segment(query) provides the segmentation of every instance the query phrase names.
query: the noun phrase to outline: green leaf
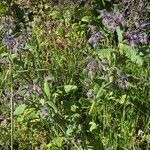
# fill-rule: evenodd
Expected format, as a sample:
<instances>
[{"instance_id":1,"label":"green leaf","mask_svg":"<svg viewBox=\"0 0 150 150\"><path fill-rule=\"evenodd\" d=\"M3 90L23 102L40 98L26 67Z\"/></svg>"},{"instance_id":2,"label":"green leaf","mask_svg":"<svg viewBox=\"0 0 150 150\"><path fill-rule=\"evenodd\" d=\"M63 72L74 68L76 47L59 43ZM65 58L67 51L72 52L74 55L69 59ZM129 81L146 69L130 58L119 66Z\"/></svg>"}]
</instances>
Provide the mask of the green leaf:
<instances>
[{"instance_id":1,"label":"green leaf","mask_svg":"<svg viewBox=\"0 0 150 150\"><path fill-rule=\"evenodd\" d=\"M47 102L48 104L54 111L56 114L58 111L58 110L56 106L53 102L49 101Z\"/></svg>"},{"instance_id":2,"label":"green leaf","mask_svg":"<svg viewBox=\"0 0 150 150\"><path fill-rule=\"evenodd\" d=\"M65 85L64 88L65 92L68 93L72 91L77 89L77 86L75 85Z\"/></svg>"},{"instance_id":3,"label":"green leaf","mask_svg":"<svg viewBox=\"0 0 150 150\"><path fill-rule=\"evenodd\" d=\"M94 129L98 128L97 127L96 123L92 121L93 122L88 123L91 125L90 129L91 133Z\"/></svg>"},{"instance_id":4,"label":"green leaf","mask_svg":"<svg viewBox=\"0 0 150 150\"><path fill-rule=\"evenodd\" d=\"M41 103L43 107L45 103L45 100L44 99L40 99L40 103Z\"/></svg>"},{"instance_id":5,"label":"green leaf","mask_svg":"<svg viewBox=\"0 0 150 150\"><path fill-rule=\"evenodd\" d=\"M7 12L6 5L4 5L1 1L0 3L0 13L2 14L6 14Z\"/></svg>"},{"instance_id":6,"label":"green leaf","mask_svg":"<svg viewBox=\"0 0 150 150\"><path fill-rule=\"evenodd\" d=\"M142 58L138 53L137 49L133 49L131 46L124 44L120 43L119 45L119 49L121 53L125 54L125 56L133 62L139 65L140 66L144 65L143 64L143 59Z\"/></svg>"},{"instance_id":7,"label":"green leaf","mask_svg":"<svg viewBox=\"0 0 150 150\"><path fill-rule=\"evenodd\" d=\"M89 23L87 22L90 22L91 18L90 16L89 16L84 16L81 20L81 21Z\"/></svg>"},{"instance_id":8,"label":"green leaf","mask_svg":"<svg viewBox=\"0 0 150 150\"><path fill-rule=\"evenodd\" d=\"M126 95L122 95L122 96L119 102L121 103L119 104L124 104L126 100L127 95L126 97Z\"/></svg>"},{"instance_id":9,"label":"green leaf","mask_svg":"<svg viewBox=\"0 0 150 150\"><path fill-rule=\"evenodd\" d=\"M116 26L116 30L118 37L118 41L121 42L123 41L123 32L120 28L119 25L117 28Z\"/></svg>"},{"instance_id":10,"label":"green leaf","mask_svg":"<svg viewBox=\"0 0 150 150\"><path fill-rule=\"evenodd\" d=\"M15 115L21 115L24 111L27 106L26 104L22 104L20 105L15 109L14 114Z\"/></svg>"},{"instance_id":11,"label":"green leaf","mask_svg":"<svg viewBox=\"0 0 150 150\"><path fill-rule=\"evenodd\" d=\"M61 19L63 17L61 13L58 11L53 11L51 14L52 18L55 19Z\"/></svg>"},{"instance_id":12,"label":"green leaf","mask_svg":"<svg viewBox=\"0 0 150 150\"><path fill-rule=\"evenodd\" d=\"M56 149L56 150L61 148L64 140L64 137L63 137L57 136L59 137L54 138L51 143L47 144L47 148L49 148Z\"/></svg>"},{"instance_id":13,"label":"green leaf","mask_svg":"<svg viewBox=\"0 0 150 150\"><path fill-rule=\"evenodd\" d=\"M34 46L29 44L25 44L25 47L24 45L23 50L27 50L32 51L36 48Z\"/></svg>"},{"instance_id":14,"label":"green leaf","mask_svg":"<svg viewBox=\"0 0 150 150\"><path fill-rule=\"evenodd\" d=\"M46 80L44 83L44 91L48 98L51 96L51 92L49 84Z\"/></svg>"}]
</instances>

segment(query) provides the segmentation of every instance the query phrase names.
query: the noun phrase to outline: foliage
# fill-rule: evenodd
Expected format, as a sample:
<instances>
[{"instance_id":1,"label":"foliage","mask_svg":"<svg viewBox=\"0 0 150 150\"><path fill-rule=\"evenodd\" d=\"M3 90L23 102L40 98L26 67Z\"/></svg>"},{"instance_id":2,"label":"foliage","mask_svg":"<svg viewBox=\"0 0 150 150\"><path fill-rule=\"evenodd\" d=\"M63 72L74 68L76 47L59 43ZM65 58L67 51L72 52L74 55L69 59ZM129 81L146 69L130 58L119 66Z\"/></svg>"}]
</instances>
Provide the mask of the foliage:
<instances>
[{"instance_id":1,"label":"foliage","mask_svg":"<svg viewBox=\"0 0 150 150\"><path fill-rule=\"evenodd\" d=\"M0 149L11 149L12 144L14 149L37 149L46 150L50 149L54 150L67 149L76 150L85 149L90 150L129 149L148 149L150 145L150 132L149 128L150 122L149 112L150 96L150 58L149 49L150 39L149 35L150 31L149 12L150 3L144 0L140 4L135 0L126 1L110 0L76 0L65 0L61 1L57 0L42 0L27 1L21 0L15 1L13 0L9 1L0 0L0 22L1 20L0 29L0 96ZM11 107L12 115L10 112Z\"/></svg>"}]
</instances>

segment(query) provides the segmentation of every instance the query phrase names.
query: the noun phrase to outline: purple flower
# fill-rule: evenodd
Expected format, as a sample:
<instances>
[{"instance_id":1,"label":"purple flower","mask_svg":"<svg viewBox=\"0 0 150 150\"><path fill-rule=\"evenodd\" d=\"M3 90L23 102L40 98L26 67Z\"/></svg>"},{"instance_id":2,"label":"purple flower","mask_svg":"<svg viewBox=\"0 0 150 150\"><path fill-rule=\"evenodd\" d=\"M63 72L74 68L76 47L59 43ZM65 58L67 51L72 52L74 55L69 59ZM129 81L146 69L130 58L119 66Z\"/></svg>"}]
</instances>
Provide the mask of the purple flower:
<instances>
[{"instance_id":1,"label":"purple flower","mask_svg":"<svg viewBox=\"0 0 150 150\"><path fill-rule=\"evenodd\" d=\"M139 42L142 44L147 44L148 36L145 34L139 34Z\"/></svg>"},{"instance_id":2,"label":"purple flower","mask_svg":"<svg viewBox=\"0 0 150 150\"><path fill-rule=\"evenodd\" d=\"M95 31L96 27L97 26L92 25L88 25L88 30L92 32Z\"/></svg>"},{"instance_id":3,"label":"purple flower","mask_svg":"<svg viewBox=\"0 0 150 150\"><path fill-rule=\"evenodd\" d=\"M11 93L6 89L4 89L4 101L6 101L10 99L12 95L12 93Z\"/></svg>"},{"instance_id":4,"label":"purple flower","mask_svg":"<svg viewBox=\"0 0 150 150\"><path fill-rule=\"evenodd\" d=\"M141 25L140 29L145 29L150 28L150 23L145 23Z\"/></svg>"},{"instance_id":5,"label":"purple flower","mask_svg":"<svg viewBox=\"0 0 150 150\"><path fill-rule=\"evenodd\" d=\"M101 40L105 37L104 36L102 32L98 32L94 34L89 38L88 42L93 45L94 48L96 48L100 41Z\"/></svg>"},{"instance_id":6,"label":"purple flower","mask_svg":"<svg viewBox=\"0 0 150 150\"><path fill-rule=\"evenodd\" d=\"M32 93L32 91L30 89L28 92L27 90L25 94L24 95L24 100L28 100L30 97Z\"/></svg>"},{"instance_id":7,"label":"purple flower","mask_svg":"<svg viewBox=\"0 0 150 150\"><path fill-rule=\"evenodd\" d=\"M5 31L3 32L9 32L7 31L12 32L13 29L14 31L16 24L15 26L14 18L10 16L6 16L8 17L3 17L0 24L1 24L0 28L1 26L1 30Z\"/></svg>"},{"instance_id":8,"label":"purple flower","mask_svg":"<svg viewBox=\"0 0 150 150\"><path fill-rule=\"evenodd\" d=\"M127 81L123 81L119 83L119 85L123 90L124 88L124 90L129 88L129 83Z\"/></svg>"},{"instance_id":9,"label":"purple flower","mask_svg":"<svg viewBox=\"0 0 150 150\"><path fill-rule=\"evenodd\" d=\"M104 18L109 20L113 20L114 19L112 15L110 14L105 10L97 10L98 13Z\"/></svg>"},{"instance_id":10,"label":"purple flower","mask_svg":"<svg viewBox=\"0 0 150 150\"><path fill-rule=\"evenodd\" d=\"M116 14L116 16L114 16L109 13L105 10L97 10L100 15L101 15L103 19L102 23L103 21L103 24L107 26L111 32L114 32L116 28L116 26L120 25L124 26L125 25L125 21L123 15L119 13Z\"/></svg>"},{"instance_id":11,"label":"purple flower","mask_svg":"<svg viewBox=\"0 0 150 150\"><path fill-rule=\"evenodd\" d=\"M96 70L97 66L97 64L95 60L93 59L94 60L90 60L88 64L87 64L88 76L91 78Z\"/></svg>"},{"instance_id":12,"label":"purple flower","mask_svg":"<svg viewBox=\"0 0 150 150\"><path fill-rule=\"evenodd\" d=\"M129 76L130 78L130 75L129 74L125 74L121 73L118 75L118 77L116 81L117 85L121 88L124 89L128 89L129 87L129 82L127 82Z\"/></svg>"},{"instance_id":13,"label":"purple flower","mask_svg":"<svg viewBox=\"0 0 150 150\"><path fill-rule=\"evenodd\" d=\"M24 36L23 35L16 38L15 38L11 35L9 35L5 37L4 42L12 51L16 53L17 52L18 52L25 43L26 41L26 37Z\"/></svg>"},{"instance_id":14,"label":"purple flower","mask_svg":"<svg viewBox=\"0 0 150 150\"><path fill-rule=\"evenodd\" d=\"M36 85L33 85L33 90L36 94L40 95L38 94L42 94L42 90L40 86Z\"/></svg>"},{"instance_id":15,"label":"purple flower","mask_svg":"<svg viewBox=\"0 0 150 150\"><path fill-rule=\"evenodd\" d=\"M5 37L4 41L7 46L12 49L14 47L15 43L15 41L12 35L9 35Z\"/></svg>"},{"instance_id":16,"label":"purple flower","mask_svg":"<svg viewBox=\"0 0 150 150\"><path fill-rule=\"evenodd\" d=\"M135 32L131 33L127 32L126 35L126 39L128 39L128 40L131 44L131 45L134 49L137 45L137 44L141 43L142 44L147 44L148 40L148 38L147 34L138 32Z\"/></svg>"},{"instance_id":17,"label":"purple flower","mask_svg":"<svg viewBox=\"0 0 150 150\"><path fill-rule=\"evenodd\" d=\"M115 21L117 25L120 25L125 26L125 20L123 14L119 13L118 14L117 12Z\"/></svg>"}]
</instances>

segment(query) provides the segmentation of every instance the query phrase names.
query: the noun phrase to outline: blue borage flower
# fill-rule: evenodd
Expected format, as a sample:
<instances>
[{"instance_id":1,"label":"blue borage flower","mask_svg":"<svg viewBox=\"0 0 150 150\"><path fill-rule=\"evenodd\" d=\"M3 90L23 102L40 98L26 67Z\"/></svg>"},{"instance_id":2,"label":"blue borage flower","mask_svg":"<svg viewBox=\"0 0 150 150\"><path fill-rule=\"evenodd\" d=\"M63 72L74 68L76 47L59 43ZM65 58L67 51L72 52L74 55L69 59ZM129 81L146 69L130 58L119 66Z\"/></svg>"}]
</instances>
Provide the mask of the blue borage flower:
<instances>
[{"instance_id":1,"label":"blue borage flower","mask_svg":"<svg viewBox=\"0 0 150 150\"><path fill-rule=\"evenodd\" d=\"M125 89L129 89L129 85L128 78L132 75L127 74L119 73L117 79L116 80L116 84L121 88L125 90Z\"/></svg>"},{"instance_id":2,"label":"blue borage flower","mask_svg":"<svg viewBox=\"0 0 150 150\"><path fill-rule=\"evenodd\" d=\"M17 53L15 52L19 52L19 51L24 44L25 44L27 40L25 36L24 35L20 35L20 36L16 38L11 35L7 35L4 39L4 43L7 45L10 50L13 50L11 51Z\"/></svg>"},{"instance_id":3,"label":"blue borage flower","mask_svg":"<svg viewBox=\"0 0 150 150\"><path fill-rule=\"evenodd\" d=\"M105 37L104 36L102 32L98 32L92 35L91 36L88 41L91 45L92 43L93 48L96 48L101 40Z\"/></svg>"},{"instance_id":4,"label":"blue borage flower","mask_svg":"<svg viewBox=\"0 0 150 150\"><path fill-rule=\"evenodd\" d=\"M98 13L102 16L103 20L102 19L103 24L107 26L111 32L114 32L116 28L116 27L121 25L124 26L125 25L125 21L123 15L119 13L118 13L115 15L113 15L109 13L105 10L97 10Z\"/></svg>"},{"instance_id":5,"label":"blue borage flower","mask_svg":"<svg viewBox=\"0 0 150 150\"><path fill-rule=\"evenodd\" d=\"M126 32L126 36L125 34L127 40L128 40L133 48L135 48L139 43L143 44L147 44L148 42L148 37L146 33L134 32Z\"/></svg>"}]
</instances>

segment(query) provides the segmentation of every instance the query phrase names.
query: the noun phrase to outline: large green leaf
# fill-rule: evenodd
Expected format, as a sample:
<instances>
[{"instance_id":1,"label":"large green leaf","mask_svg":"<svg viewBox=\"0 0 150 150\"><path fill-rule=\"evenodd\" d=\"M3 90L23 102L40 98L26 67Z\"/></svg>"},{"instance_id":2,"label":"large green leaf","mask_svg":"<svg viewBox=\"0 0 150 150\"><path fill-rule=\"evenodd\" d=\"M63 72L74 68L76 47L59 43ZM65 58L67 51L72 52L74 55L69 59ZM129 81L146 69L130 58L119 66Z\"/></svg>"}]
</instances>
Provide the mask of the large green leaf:
<instances>
[{"instance_id":1,"label":"large green leaf","mask_svg":"<svg viewBox=\"0 0 150 150\"><path fill-rule=\"evenodd\" d=\"M48 98L51 96L51 92L49 84L46 80L44 83L44 91Z\"/></svg>"},{"instance_id":2,"label":"large green leaf","mask_svg":"<svg viewBox=\"0 0 150 150\"><path fill-rule=\"evenodd\" d=\"M140 66L142 66L143 62L143 59L142 58L138 53L137 49L133 49L131 46L121 43L119 45L119 49L121 53L125 54L125 56L133 62L139 65Z\"/></svg>"},{"instance_id":3,"label":"large green leaf","mask_svg":"<svg viewBox=\"0 0 150 150\"><path fill-rule=\"evenodd\" d=\"M123 38L123 32L120 28L119 25L117 28L116 26L116 30L118 37L118 41L121 42L122 42Z\"/></svg>"},{"instance_id":4,"label":"large green leaf","mask_svg":"<svg viewBox=\"0 0 150 150\"><path fill-rule=\"evenodd\" d=\"M89 16L84 16L81 20L81 21L89 23L91 19L91 17Z\"/></svg>"},{"instance_id":5,"label":"large green leaf","mask_svg":"<svg viewBox=\"0 0 150 150\"><path fill-rule=\"evenodd\" d=\"M22 104L17 107L16 108L14 112L14 115L21 115L23 113L27 106L26 104Z\"/></svg>"}]
</instances>

